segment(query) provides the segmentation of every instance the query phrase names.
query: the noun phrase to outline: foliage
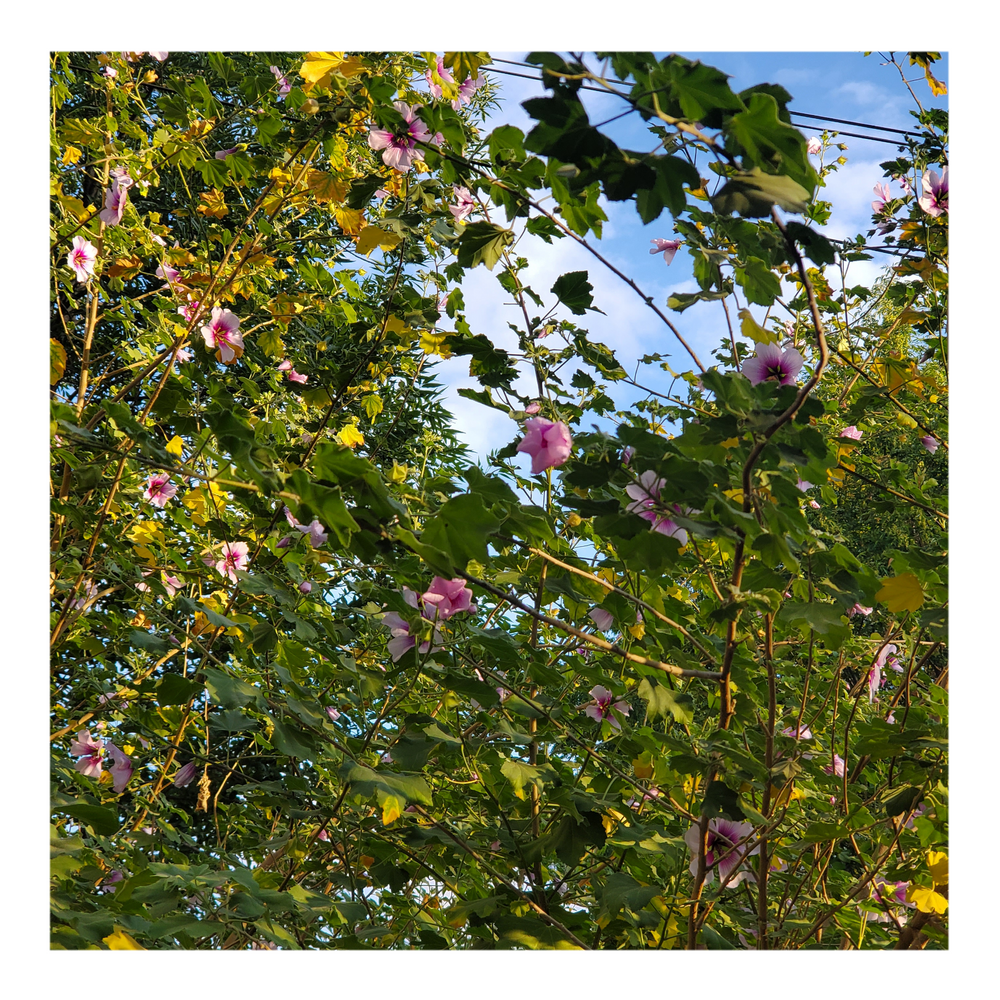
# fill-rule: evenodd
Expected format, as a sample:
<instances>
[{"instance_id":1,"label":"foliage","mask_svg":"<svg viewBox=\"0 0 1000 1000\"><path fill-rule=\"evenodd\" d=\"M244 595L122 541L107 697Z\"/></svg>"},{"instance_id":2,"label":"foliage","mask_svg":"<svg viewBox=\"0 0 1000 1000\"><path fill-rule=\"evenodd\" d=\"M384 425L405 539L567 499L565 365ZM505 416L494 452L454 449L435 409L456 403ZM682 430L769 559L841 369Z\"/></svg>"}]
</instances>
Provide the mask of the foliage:
<instances>
[{"instance_id":1,"label":"foliage","mask_svg":"<svg viewBox=\"0 0 1000 1000\"><path fill-rule=\"evenodd\" d=\"M821 234L830 206L819 198L831 166L815 166L775 84L733 93L723 72L677 55L605 53L613 77L552 53L532 53L547 93L525 103L536 127L481 129L493 90L487 53L288 53L55 54L52 58L52 947L61 949L432 948L884 948L947 945L947 212L932 216L918 204L924 173L947 165L946 115L919 111L920 131L884 169L913 188L874 219L904 252L876 288L846 286L846 264L865 258L864 239L838 246ZM545 295L523 284L520 233L581 244L601 266L602 198L633 203L643 223L670 212L700 288L660 306L623 274L694 365L632 408L616 402L617 390L649 382L578 323L601 305L587 271L564 273ZM531 477L513 463L521 430L482 467L470 463L441 402L434 358L469 357L470 398L521 421L534 414L572 429L572 454ZM517 352L499 347L466 320L462 277L483 263L520 308ZM650 153L622 149L586 116L582 84L617 90L658 142ZM719 305L741 320L705 366L677 326L682 311ZM754 347L770 342L805 358L796 385L751 380L741 371ZM228 352L201 332L226 317L238 316L242 348ZM66 264L76 236L97 249L93 276ZM369 140L380 129L413 160L396 170ZM656 354L640 360L653 382L671 366ZM534 399L512 388L522 370L538 382ZM434 617L447 581L460 603ZM932 84L935 53L912 53ZM430 138L407 144L414 113ZM85 736L114 745L87 755ZM108 206L127 187L119 222Z\"/></svg>"}]
</instances>

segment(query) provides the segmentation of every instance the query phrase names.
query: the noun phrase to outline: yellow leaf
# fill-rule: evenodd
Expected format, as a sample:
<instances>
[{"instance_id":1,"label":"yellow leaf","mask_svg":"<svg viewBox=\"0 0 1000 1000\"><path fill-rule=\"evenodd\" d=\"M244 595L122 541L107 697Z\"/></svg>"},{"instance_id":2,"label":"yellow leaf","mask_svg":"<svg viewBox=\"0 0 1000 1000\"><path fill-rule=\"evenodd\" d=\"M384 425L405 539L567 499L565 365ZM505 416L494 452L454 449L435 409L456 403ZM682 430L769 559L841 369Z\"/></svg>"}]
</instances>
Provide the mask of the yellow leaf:
<instances>
[{"instance_id":1,"label":"yellow leaf","mask_svg":"<svg viewBox=\"0 0 1000 1000\"><path fill-rule=\"evenodd\" d=\"M67 356L66 351L62 344L54 338L50 338L50 384L56 384L64 373L67 360Z\"/></svg>"},{"instance_id":2,"label":"yellow leaf","mask_svg":"<svg viewBox=\"0 0 1000 1000\"><path fill-rule=\"evenodd\" d=\"M306 94L315 87L329 87L333 74L347 78L358 75L365 68L356 56L345 57L344 52L310 52L305 55L305 59L298 73L306 81L302 89Z\"/></svg>"},{"instance_id":3,"label":"yellow leaf","mask_svg":"<svg viewBox=\"0 0 1000 1000\"><path fill-rule=\"evenodd\" d=\"M102 939L104 943L108 946L109 950L147 950L137 942L128 934L120 928L116 928L112 934Z\"/></svg>"},{"instance_id":4,"label":"yellow leaf","mask_svg":"<svg viewBox=\"0 0 1000 1000\"><path fill-rule=\"evenodd\" d=\"M445 345L445 340L451 334L447 332L441 332L421 331L420 340L420 346L426 354L434 355L438 355L445 359L451 358L451 352Z\"/></svg>"},{"instance_id":5,"label":"yellow leaf","mask_svg":"<svg viewBox=\"0 0 1000 1000\"><path fill-rule=\"evenodd\" d=\"M767 330L758 325L747 308L739 309L738 314L741 320L741 331L743 335L748 337L757 343L778 343L780 339L776 333Z\"/></svg>"},{"instance_id":6,"label":"yellow leaf","mask_svg":"<svg viewBox=\"0 0 1000 1000\"><path fill-rule=\"evenodd\" d=\"M179 459L182 458L183 452L183 441L180 436L174 435L164 448L169 454L173 455Z\"/></svg>"},{"instance_id":7,"label":"yellow leaf","mask_svg":"<svg viewBox=\"0 0 1000 1000\"><path fill-rule=\"evenodd\" d=\"M901 611L917 611L925 601L925 596L919 581L912 573L903 573L892 578L882 579L883 587L876 594L876 600L885 604L890 612L897 613Z\"/></svg>"},{"instance_id":8,"label":"yellow leaf","mask_svg":"<svg viewBox=\"0 0 1000 1000\"><path fill-rule=\"evenodd\" d=\"M293 179L293 175L279 166L275 166L270 171L268 175L269 179L276 180L278 186L291 182Z\"/></svg>"},{"instance_id":9,"label":"yellow leaf","mask_svg":"<svg viewBox=\"0 0 1000 1000\"><path fill-rule=\"evenodd\" d=\"M221 218L228 214L229 210L225 203L224 193L213 187L210 191L200 193L199 198L202 203L198 205L196 210L198 213L208 217Z\"/></svg>"},{"instance_id":10,"label":"yellow leaf","mask_svg":"<svg viewBox=\"0 0 1000 1000\"><path fill-rule=\"evenodd\" d=\"M188 492L181 503L191 511L191 520L198 525L205 525L209 517L215 517L228 500L227 494L213 483L209 482Z\"/></svg>"},{"instance_id":11,"label":"yellow leaf","mask_svg":"<svg viewBox=\"0 0 1000 1000\"><path fill-rule=\"evenodd\" d=\"M920 912L941 914L945 913L948 907L948 899L931 888L915 885L911 885L908 889L906 895L907 901L914 903Z\"/></svg>"},{"instance_id":12,"label":"yellow leaf","mask_svg":"<svg viewBox=\"0 0 1000 1000\"><path fill-rule=\"evenodd\" d=\"M151 622L140 610L128 623L138 628L147 628L151 627Z\"/></svg>"},{"instance_id":13,"label":"yellow leaf","mask_svg":"<svg viewBox=\"0 0 1000 1000\"><path fill-rule=\"evenodd\" d=\"M368 256L377 247L387 250L393 248L401 242L402 237L397 234L385 231L376 226L370 225L365 227L358 237L356 248L358 253Z\"/></svg>"},{"instance_id":14,"label":"yellow leaf","mask_svg":"<svg viewBox=\"0 0 1000 1000\"><path fill-rule=\"evenodd\" d=\"M359 235L366 224L363 215L363 209L354 210L335 204L333 207L336 220L341 229L346 235L355 236Z\"/></svg>"},{"instance_id":15,"label":"yellow leaf","mask_svg":"<svg viewBox=\"0 0 1000 1000\"><path fill-rule=\"evenodd\" d=\"M720 442L721 446L727 449L731 449L739 446L739 437L733 437Z\"/></svg>"},{"instance_id":16,"label":"yellow leaf","mask_svg":"<svg viewBox=\"0 0 1000 1000\"><path fill-rule=\"evenodd\" d=\"M309 190L313 192L316 200L320 204L332 201L341 202L346 198L348 188L346 182L337 178L330 174L322 171L310 169L307 174L306 183Z\"/></svg>"},{"instance_id":17,"label":"yellow leaf","mask_svg":"<svg viewBox=\"0 0 1000 1000\"><path fill-rule=\"evenodd\" d=\"M646 780L652 776L654 769L651 762L643 762L640 757L632 761L633 772L639 780ZM642 756L649 756L648 752Z\"/></svg>"},{"instance_id":18,"label":"yellow leaf","mask_svg":"<svg viewBox=\"0 0 1000 1000\"><path fill-rule=\"evenodd\" d=\"M181 138L187 140L200 138L212 129L218 120L214 117L206 120L198 120L192 123L190 127L184 132Z\"/></svg>"},{"instance_id":19,"label":"yellow leaf","mask_svg":"<svg viewBox=\"0 0 1000 1000\"><path fill-rule=\"evenodd\" d=\"M61 162L65 165L71 165L75 163L80 159L82 152L79 148L72 146L68 146L64 152Z\"/></svg>"},{"instance_id":20,"label":"yellow leaf","mask_svg":"<svg viewBox=\"0 0 1000 1000\"><path fill-rule=\"evenodd\" d=\"M352 450L365 443L364 435L352 424L344 428L338 435L338 440L344 445Z\"/></svg>"},{"instance_id":21,"label":"yellow leaf","mask_svg":"<svg viewBox=\"0 0 1000 1000\"><path fill-rule=\"evenodd\" d=\"M405 464L400 465L394 460L392 469L388 476L391 482L400 483L404 482L408 473L408 466Z\"/></svg>"},{"instance_id":22,"label":"yellow leaf","mask_svg":"<svg viewBox=\"0 0 1000 1000\"><path fill-rule=\"evenodd\" d=\"M143 265L143 259L137 255L133 255L130 257L118 259L106 272L109 277L122 277L126 280L136 276L141 270Z\"/></svg>"},{"instance_id":23,"label":"yellow leaf","mask_svg":"<svg viewBox=\"0 0 1000 1000\"><path fill-rule=\"evenodd\" d=\"M382 821L384 825L389 825L401 816L403 811L403 803L396 795L386 795L382 803Z\"/></svg>"},{"instance_id":24,"label":"yellow leaf","mask_svg":"<svg viewBox=\"0 0 1000 1000\"><path fill-rule=\"evenodd\" d=\"M442 60L445 66L452 69L455 78L460 84L468 77L478 80L478 68L491 60L488 52L445 52Z\"/></svg>"},{"instance_id":25,"label":"yellow leaf","mask_svg":"<svg viewBox=\"0 0 1000 1000\"><path fill-rule=\"evenodd\" d=\"M935 78L928 66L925 70L925 76L929 86L934 96L943 96L947 94L947 88L945 84Z\"/></svg>"},{"instance_id":26,"label":"yellow leaf","mask_svg":"<svg viewBox=\"0 0 1000 1000\"><path fill-rule=\"evenodd\" d=\"M949 876L948 869L948 855L944 852L928 851L926 856L927 864L932 876L935 886L947 885Z\"/></svg>"},{"instance_id":27,"label":"yellow leaf","mask_svg":"<svg viewBox=\"0 0 1000 1000\"><path fill-rule=\"evenodd\" d=\"M628 630L636 640L640 640L644 637L645 631L645 626L643 622L638 622L637 624L628 627Z\"/></svg>"}]
</instances>

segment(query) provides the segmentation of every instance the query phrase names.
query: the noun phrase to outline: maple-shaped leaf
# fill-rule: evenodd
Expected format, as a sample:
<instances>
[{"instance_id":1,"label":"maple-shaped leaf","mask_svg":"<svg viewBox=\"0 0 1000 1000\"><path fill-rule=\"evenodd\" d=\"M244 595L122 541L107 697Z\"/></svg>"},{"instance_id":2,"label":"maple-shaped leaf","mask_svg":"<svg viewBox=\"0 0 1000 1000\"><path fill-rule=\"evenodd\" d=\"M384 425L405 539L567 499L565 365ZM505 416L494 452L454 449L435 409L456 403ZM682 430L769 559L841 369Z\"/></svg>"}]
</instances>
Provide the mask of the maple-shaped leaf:
<instances>
[{"instance_id":1,"label":"maple-shaped leaf","mask_svg":"<svg viewBox=\"0 0 1000 1000\"><path fill-rule=\"evenodd\" d=\"M906 901L914 903L917 909L924 913L939 914L945 913L948 907L948 899L931 888L915 885L911 885L906 893Z\"/></svg>"},{"instance_id":2,"label":"maple-shaped leaf","mask_svg":"<svg viewBox=\"0 0 1000 1000\"><path fill-rule=\"evenodd\" d=\"M64 373L67 360L67 354L63 345L58 341L50 337L50 384L56 384Z\"/></svg>"},{"instance_id":3,"label":"maple-shaped leaf","mask_svg":"<svg viewBox=\"0 0 1000 1000\"><path fill-rule=\"evenodd\" d=\"M112 934L102 939L110 950L147 950L122 929L116 928Z\"/></svg>"},{"instance_id":4,"label":"maple-shaped leaf","mask_svg":"<svg viewBox=\"0 0 1000 1000\"><path fill-rule=\"evenodd\" d=\"M306 181L308 189L313 193L317 203L321 204L332 201L343 202L347 195L348 183L326 172L310 169L307 174Z\"/></svg>"},{"instance_id":5,"label":"maple-shaped leaf","mask_svg":"<svg viewBox=\"0 0 1000 1000\"><path fill-rule=\"evenodd\" d=\"M198 205L196 210L198 213L208 217L221 218L228 214L229 210L225 203L224 193L213 187L210 191L200 193L199 198L202 203Z\"/></svg>"},{"instance_id":6,"label":"maple-shaped leaf","mask_svg":"<svg viewBox=\"0 0 1000 1000\"><path fill-rule=\"evenodd\" d=\"M342 52L310 52L305 55L303 63L299 70L299 75L306 81L302 89L306 94L315 87L328 88L333 75L348 78L357 75L365 69L357 56L347 56Z\"/></svg>"},{"instance_id":7,"label":"maple-shaped leaf","mask_svg":"<svg viewBox=\"0 0 1000 1000\"><path fill-rule=\"evenodd\" d=\"M911 573L904 573L894 577L882 580L883 586L876 594L876 600L885 604L890 612L897 613L901 611L917 611L925 601L925 596L919 580Z\"/></svg>"},{"instance_id":8,"label":"maple-shaped leaf","mask_svg":"<svg viewBox=\"0 0 1000 1000\"><path fill-rule=\"evenodd\" d=\"M402 239L400 235L383 230L377 226L369 225L362 230L357 240L356 249L358 253L368 256L377 247L387 250L391 249L398 245Z\"/></svg>"}]
</instances>

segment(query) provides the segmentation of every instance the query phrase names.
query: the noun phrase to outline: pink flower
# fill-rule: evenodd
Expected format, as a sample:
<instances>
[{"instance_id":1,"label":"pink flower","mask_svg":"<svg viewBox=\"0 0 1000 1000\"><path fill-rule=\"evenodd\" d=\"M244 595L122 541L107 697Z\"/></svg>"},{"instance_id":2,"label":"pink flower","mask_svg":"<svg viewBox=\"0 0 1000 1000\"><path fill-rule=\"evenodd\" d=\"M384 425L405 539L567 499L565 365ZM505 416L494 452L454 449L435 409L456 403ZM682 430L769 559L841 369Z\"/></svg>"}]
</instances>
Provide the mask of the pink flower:
<instances>
[{"instance_id":1,"label":"pink flower","mask_svg":"<svg viewBox=\"0 0 1000 1000\"><path fill-rule=\"evenodd\" d=\"M180 274L179 270L166 263L164 263L157 268L155 272L155 276L164 280L167 282L167 287L173 290L175 285L180 286L179 290L185 290Z\"/></svg>"},{"instance_id":2,"label":"pink flower","mask_svg":"<svg viewBox=\"0 0 1000 1000\"><path fill-rule=\"evenodd\" d=\"M847 612L847 616L850 618L856 614L860 614L867 616L871 614L874 608L870 607L865 607L856 602Z\"/></svg>"},{"instance_id":3,"label":"pink flower","mask_svg":"<svg viewBox=\"0 0 1000 1000\"><path fill-rule=\"evenodd\" d=\"M796 486L800 491L805 492L812 488L815 485L810 482L800 479L796 482Z\"/></svg>"},{"instance_id":4,"label":"pink flower","mask_svg":"<svg viewBox=\"0 0 1000 1000\"><path fill-rule=\"evenodd\" d=\"M625 701L618 699L607 689L597 684L590 692L593 701L585 705L584 710L587 716L599 722L606 718L613 729L620 730L620 723L612 714L612 709L624 715L629 715L630 708Z\"/></svg>"},{"instance_id":5,"label":"pink flower","mask_svg":"<svg viewBox=\"0 0 1000 1000\"><path fill-rule=\"evenodd\" d=\"M308 376L297 372L294 368L290 368L286 375L287 380L293 382L303 384L308 381Z\"/></svg>"},{"instance_id":6,"label":"pink flower","mask_svg":"<svg viewBox=\"0 0 1000 1000\"><path fill-rule=\"evenodd\" d=\"M367 142L373 150L384 150L382 158L385 164L399 171L408 171L412 164L416 147L418 142L426 143L432 139L424 123L416 117L416 108L412 109L404 102L393 102L393 106L403 118L405 125L396 131L371 128Z\"/></svg>"},{"instance_id":7,"label":"pink flower","mask_svg":"<svg viewBox=\"0 0 1000 1000\"><path fill-rule=\"evenodd\" d=\"M189 323L193 322L197 316L201 303L197 300L189 299L188 303L175 310Z\"/></svg>"},{"instance_id":8,"label":"pink flower","mask_svg":"<svg viewBox=\"0 0 1000 1000\"><path fill-rule=\"evenodd\" d=\"M948 167L945 166L940 177L932 170L924 173L922 179L922 186L925 193L917 202L925 212L933 217L938 217L948 211Z\"/></svg>"},{"instance_id":9,"label":"pink flower","mask_svg":"<svg viewBox=\"0 0 1000 1000\"><path fill-rule=\"evenodd\" d=\"M117 70L109 66L105 66L101 71L103 75L110 79L116 78L118 74Z\"/></svg>"},{"instance_id":10,"label":"pink flower","mask_svg":"<svg viewBox=\"0 0 1000 1000\"><path fill-rule=\"evenodd\" d=\"M98 253L97 248L82 236L75 236L72 242L72 248L67 258L67 265L75 272L77 282L85 283L93 276L95 264Z\"/></svg>"},{"instance_id":11,"label":"pink flower","mask_svg":"<svg viewBox=\"0 0 1000 1000\"><path fill-rule=\"evenodd\" d=\"M308 581L303 581L298 588L303 595L307 595L311 592L312 588L312 584Z\"/></svg>"},{"instance_id":12,"label":"pink flower","mask_svg":"<svg viewBox=\"0 0 1000 1000\"><path fill-rule=\"evenodd\" d=\"M76 737L71 743L69 754L81 758L74 763L74 768L86 776L100 778L105 754L103 740L92 738L89 729L77 732Z\"/></svg>"},{"instance_id":13,"label":"pink flower","mask_svg":"<svg viewBox=\"0 0 1000 1000\"><path fill-rule=\"evenodd\" d=\"M809 506L814 509L820 509L821 505L816 501L810 498L809 502Z\"/></svg>"},{"instance_id":14,"label":"pink flower","mask_svg":"<svg viewBox=\"0 0 1000 1000\"><path fill-rule=\"evenodd\" d=\"M116 793L122 793L133 773L133 766L129 757L111 742L107 741L106 745L109 759L113 762L109 770L113 779L113 788Z\"/></svg>"},{"instance_id":15,"label":"pink flower","mask_svg":"<svg viewBox=\"0 0 1000 1000\"><path fill-rule=\"evenodd\" d=\"M889 184L884 184L876 183L873 190L878 199L872 202L872 209L874 213L879 214L885 209L886 203L892 199Z\"/></svg>"},{"instance_id":16,"label":"pink flower","mask_svg":"<svg viewBox=\"0 0 1000 1000\"><path fill-rule=\"evenodd\" d=\"M689 537L687 531L679 526L662 512L662 505L660 501L660 493L665 484L665 480L658 478L653 470L648 470L640 475L638 483L633 483L626 487L626 493L634 501L625 508L629 512L638 514L642 518L651 522L654 531L676 538L682 546L686 545ZM680 513L680 508L675 505L675 509Z\"/></svg>"},{"instance_id":17,"label":"pink flower","mask_svg":"<svg viewBox=\"0 0 1000 1000\"><path fill-rule=\"evenodd\" d=\"M149 476L146 489L143 495L146 500L162 509L166 504L177 492L177 487L169 482L169 475L164 473L154 473Z\"/></svg>"},{"instance_id":18,"label":"pink flower","mask_svg":"<svg viewBox=\"0 0 1000 1000\"><path fill-rule=\"evenodd\" d=\"M70 608L76 610L82 610L90 605L99 593L99 587L92 581L86 581L83 594L72 602Z\"/></svg>"},{"instance_id":19,"label":"pink flower","mask_svg":"<svg viewBox=\"0 0 1000 1000\"><path fill-rule=\"evenodd\" d=\"M622 453L622 464L627 467L629 465L634 454L634 450L631 446L627 446Z\"/></svg>"},{"instance_id":20,"label":"pink flower","mask_svg":"<svg viewBox=\"0 0 1000 1000\"><path fill-rule=\"evenodd\" d=\"M567 424L560 422L553 422L541 417L534 417L525 422L526 433L517 447L517 451L528 453L532 459L531 474L537 474L547 469L561 465L569 458L572 450L572 440Z\"/></svg>"},{"instance_id":21,"label":"pink flower","mask_svg":"<svg viewBox=\"0 0 1000 1000\"><path fill-rule=\"evenodd\" d=\"M843 777L845 772L845 764L843 759L838 755L835 752L832 757L833 763L829 766L822 768L827 775L834 775L838 777Z\"/></svg>"},{"instance_id":22,"label":"pink flower","mask_svg":"<svg viewBox=\"0 0 1000 1000\"><path fill-rule=\"evenodd\" d=\"M789 737L793 737L797 739L812 739L813 735L808 727L803 725L799 727L788 727L782 730L782 735Z\"/></svg>"},{"instance_id":23,"label":"pink flower","mask_svg":"<svg viewBox=\"0 0 1000 1000\"><path fill-rule=\"evenodd\" d=\"M905 195L912 195L913 190L906 176L900 175L893 175L894 179L898 180Z\"/></svg>"},{"instance_id":24,"label":"pink flower","mask_svg":"<svg viewBox=\"0 0 1000 1000\"><path fill-rule=\"evenodd\" d=\"M312 548L318 548L327 541L328 535L325 531L323 526L318 520L314 519L307 525L296 524L292 526L301 533L309 535Z\"/></svg>"},{"instance_id":25,"label":"pink flower","mask_svg":"<svg viewBox=\"0 0 1000 1000\"><path fill-rule=\"evenodd\" d=\"M477 207L476 203L469 189L461 186L454 186L453 190L456 200L456 204L449 207L449 211L453 216L456 221L462 221L470 215Z\"/></svg>"},{"instance_id":26,"label":"pink flower","mask_svg":"<svg viewBox=\"0 0 1000 1000\"><path fill-rule=\"evenodd\" d=\"M911 882L904 881L889 882L880 877L876 877L872 882L873 894L879 901L892 906L904 906L911 909L917 904L906 901L906 894ZM876 916L869 915L869 919L879 922L885 922L889 920L888 915Z\"/></svg>"},{"instance_id":27,"label":"pink flower","mask_svg":"<svg viewBox=\"0 0 1000 1000\"><path fill-rule=\"evenodd\" d=\"M757 344L754 356L744 361L741 368L742 373L755 385L772 378L776 379L780 385L793 385L796 381L796 377L804 362L802 355L792 347L782 352L777 344Z\"/></svg>"},{"instance_id":28,"label":"pink flower","mask_svg":"<svg viewBox=\"0 0 1000 1000\"><path fill-rule=\"evenodd\" d=\"M121 870L115 869L109 873L100 888L100 892L114 892L116 888L116 884L124 879L124 875Z\"/></svg>"},{"instance_id":29,"label":"pink flower","mask_svg":"<svg viewBox=\"0 0 1000 1000\"><path fill-rule=\"evenodd\" d=\"M859 430L856 426L851 425L842 429L839 434L840 437L855 440L860 440L862 436L863 432Z\"/></svg>"},{"instance_id":30,"label":"pink flower","mask_svg":"<svg viewBox=\"0 0 1000 1000\"><path fill-rule=\"evenodd\" d=\"M185 787L193 781L197 772L197 767L196 762L190 761L181 767L176 774L173 783L175 787Z\"/></svg>"},{"instance_id":31,"label":"pink flower","mask_svg":"<svg viewBox=\"0 0 1000 1000\"><path fill-rule=\"evenodd\" d=\"M876 693L881 685L882 679L882 670L886 663L887 658L898 651L895 644L890 643L882 648L869 671L868 683L869 689L869 699L872 703L876 698Z\"/></svg>"},{"instance_id":32,"label":"pink flower","mask_svg":"<svg viewBox=\"0 0 1000 1000\"><path fill-rule=\"evenodd\" d=\"M598 607L593 607L588 614L599 630L604 631L611 629L614 622L614 618L612 614L605 609Z\"/></svg>"},{"instance_id":33,"label":"pink flower","mask_svg":"<svg viewBox=\"0 0 1000 1000\"><path fill-rule=\"evenodd\" d=\"M388 644L388 650L394 663L407 651L416 645L416 640L410 633L410 624L396 612L389 612L383 616L381 623L390 629L392 637ZM431 642L422 642L419 647L419 653L425 654L439 651L443 647L437 646L432 646ZM435 626L433 636L435 642L442 638Z\"/></svg>"},{"instance_id":34,"label":"pink flower","mask_svg":"<svg viewBox=\"0 0 1000 1000\"><path fill-rule=\"evenodd\" d=\"M665 262L669 266L673 259L682 242L679 240L669 240L656 238L650 241L654 244L654 248L648 252L651 254L656 254L662 251Z\"/></svg>"},{"instance_id":35,"label":"pink flower","mask_svg":"<svg viewBox=\"0 0 1000 1000\"><path fill-rule=\"evenodd\" d=\"M441 620L447 620L458 612L470 611L472 592L461 578L446 580L439 576L435 576L429 589L420 596L425 608L429 605L434 614L429 615L424 611L424 616Z\"/></svg>"},{"instance_id":36,"label":"pink flower","mask_svg":"<svg viewBox=\"0 0 1000 1000\"><path fill-rule=\"evenodd\" d=\"M120 225L127 201L128 189L132 186L133 181L125 168L120 167L112 171L113 182L111 187L105 193L105 206L98 217L107 225L112 227Z\"/></svg>"},{"instance_id":37,"label":"pink flower","mask_svg":"<svg viewBox=\"0 0 1000 1000\"><path fill-rule=\"evenodd\" d=\"M441 86L434 82L431 70L426 70L425 76L431 95L437 99L441 99L443 92ZM436 67L438 76L447 84L455 83L455 79L448 70L444 67L442 59L438 59Z\"/></svg>"},{"instance_id":38,"label":"pink flower","mask_svg":"<svg viewBox=\"0 0 1000 1000\"><path fill-rule=\"evenodd\" d=\"M227 157L234 154L238 151L238 147L233 147L228 149L218 151L213 155L216 159L224 161Z\"/></svg>"},{"instance_id":39,"label":"pink flower","mask_svg":"<svg viewBox=\"0 0 1000 1000\"><path fill-rule=\"evenodd\" d=\"M279 84L278 94L278 98L282 99L291 91L292 87L285 76L277 66L269 66L270 71L276 78Z\"/></svg>"},{"instance_id":40,"label":"pink flower","mask_svg":"<svg viewBox=\"0 0 1000 1000\"><path fill-rule=\"evenodd\" d=\"M931 454L935 453L939 446L939 442L931 435L927 435L920 439L921 445Z\"/></svg>"},{"instance_id":41,"label":"pink flower","mask_svg":"<svg viewBox=\"0 0 1000 1000\"><path fill-rule=\"evenodd\" d=\"M181 348L176 351L176 361L183 363L190 362L193 356L191 351L185 348Z\"/></svg>"},{"instance_id":42,"label":"pink flower","mask_svg":"<svg viewBox=\"0 0 1000 1000\"><path fill-rule=\"evenodd\" d=\"M374 193L374 197L379 200L382 200L390 196L390 192L383 188L378 188Z\"/></svg>"},{"instance_id":43,"label":"pink flower","mask_svg":"<svg viewBox=\"0 0 1000 1000\"><path fill-rule=\"evenodd\" d=\"M336 708L332 707L327 707L326 710L329 717L333 722L337 721L340 717L340 712Z\"/></svg>"},{"instance_id":44,"label":"pink flower","mask_svg":"<svg viewBox=\"0 0 1000 1000\"><path fill-rule=\"evenodd\" d=\"M754 829L749 821L740 823L720 817L713 817L709 820L706 842L705 863L705 884L712 882L717 869L721 882L733 887L752 875L743 870L733 878L729 878L746 858L759 853L759 845L747 852L746 847L736 847L739 843L752 835ZM692 854L689 871L696 876L700 849L700 831L697 823L684 833L684 840Z\"/></svg>"},{"instance_id":45,"label":"pink flower","mask_svg":"<svg viewBox=\"0 0 1000 1000\"><path fill-rule=\"evenodd\" d=\"M807 144L807 154L812 155L819 155L822 151L822 143L819 137L809 137Z\"/></svg>"},{"instance_id":46,"label":"pink flower","mask_svg":"<svg viewBox=\"0 0 1000 1000\"><path fill-rule=\"evenodd\" d=\"M535 415L540 411L541 407L540 402L536 400L527 405L524 412L528 415Z\"/></svg>"},{"instance_id":47,"label":"pink flower","mask_svg":"<svg viewBox=\"0 0 1000 1000\"><path fill-rule=\"evenodd\" d=\"M249 562L248 549L248 544L244 542L222 542L222 558L215 563L216 570L235 583L238 579L236 575L236 570L245 571Z\"/></svg>"},{"instance_id":48,"label":"pink flower","mask_svg":"<svg viewBox=\"0 0 1000 1000\"><path fill-rule=\"evenodd\" d=\"M228 365L243 355L244 347L242 336L239 332L240 319L231 310L213 307L209 323L200 327L206 346L210 349L217 348L216 358Z\"/></svg>"}]
</instances>

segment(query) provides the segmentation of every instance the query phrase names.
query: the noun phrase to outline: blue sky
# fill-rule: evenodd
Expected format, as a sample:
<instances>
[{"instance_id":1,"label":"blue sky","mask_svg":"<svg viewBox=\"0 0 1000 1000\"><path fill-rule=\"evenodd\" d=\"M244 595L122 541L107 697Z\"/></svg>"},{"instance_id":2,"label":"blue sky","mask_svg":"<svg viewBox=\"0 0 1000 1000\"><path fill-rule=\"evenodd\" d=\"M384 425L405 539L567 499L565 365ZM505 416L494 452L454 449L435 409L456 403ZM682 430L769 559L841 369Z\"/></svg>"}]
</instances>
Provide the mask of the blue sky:
<instances>
[{"instance_id":1,"label":"blue sky","mask_svg":"<svg viewBox=\"0 0 1000 1000\"><path fill-rule=\"evenodd\" d=\"M705 53L686 50L680 53L729 73L735 91L762 82L781 83L794 97L788 109L898 129L912 129L915 124L907 109L916 107L897 70L875 53L865 58L860 52L752 53ZM657 317L635 293L583 249L565 240L548 245L528 235L519 242L517 252L532 262L523 279L550 303L549 289L560 273L586 269L595 290L595 304L604 311L576 319L593 337L609 345L631 374L639 357L655 352L667 355L675 371L689 370L690 359ZM670 293L696 290L689 257L682 248L668 269L660 255L649 255L652 237L672 238L674 222L668 212L644 227L631 202L601 203L609 218L598 248L618 268L631 276L662 309ZM833 203L833 213L823 232L833 238L852 237L870 228L872 187L883 178L879 163L897 155L893 144L841 136L848 150L828 153L827 160L844 154L848 162L829 177L821 196ZM437 365L438 378L447 388L446 403L455 411L460 434L479 457L507 443L517 430L505 415L458 396L457 388L476 385L468 375L468 359L454 358ZM516 349L516 340L506 323L519 321L519 312L496 282L495 276L481 266L464 278L463 289L471 328L509 349ZM506 74L537 72L501 61L524 62L524 52L493 52L496 82L500 85L500 109L491 116L489 127L509 122L528 132L534 124L520 102L543 93L539 81ZM724 313L719 303L702 303L671 318L706 366L712 363L711 352L727 332ZM637 114L607 125L606 131L621 147L651 151L656 143ZM624 110L620 99L588 91L582 95L592 122L601 122ZM924 106L946 106L947 97L934 99L919 67L908 67L907 78ZM850 285L874 281L889 258L851 265ZM793 122L808 136L821 134L824 122L797 117ZM643 395L619 384L615 397L624 407ZM892 138L889 134L853 126L825 123L832 129ZM948 81L946 55L935 67L939 79ZM655 388L664 388L670 377L653 369ZM532 392L533 378L519 383L522 392Z\"/></svg>"}]
</instances>

